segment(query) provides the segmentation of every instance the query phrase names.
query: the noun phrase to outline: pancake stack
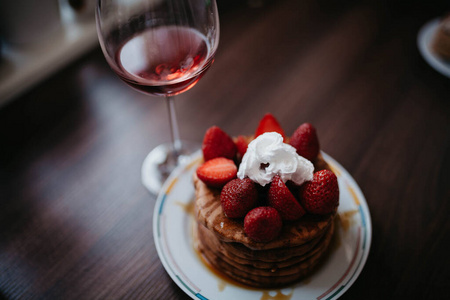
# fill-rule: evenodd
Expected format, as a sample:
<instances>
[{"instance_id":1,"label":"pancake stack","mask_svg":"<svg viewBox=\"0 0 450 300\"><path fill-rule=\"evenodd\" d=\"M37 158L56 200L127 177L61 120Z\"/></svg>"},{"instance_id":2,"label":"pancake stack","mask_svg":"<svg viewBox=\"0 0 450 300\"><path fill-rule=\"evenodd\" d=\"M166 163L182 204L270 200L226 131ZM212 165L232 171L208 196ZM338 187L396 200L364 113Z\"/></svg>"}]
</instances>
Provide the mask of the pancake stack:
<instances>
[{"instance_id":1,"label":"pancake stack","mask_svg":"<svg viewBox=\"0 0 450 300\"><path fill-rule=\"evenodd\" d=\"M285 286L298 281L310 274L325 255L331 240L334 230L334 219L337 211L324 215L307 214L298 220L284 223L280 235L274 240L264 243L254 241L245 234L243 220L227 218L223 211L220 200L220 189L212 188L208 186L194 174L195 196L195 207L194 212L197 223L198 249L204 257L214 268L240 283L254 287L269 288ZM327 164L319 154L314 164L316 171L329 168Z\"/></svg>"}]
</instances>

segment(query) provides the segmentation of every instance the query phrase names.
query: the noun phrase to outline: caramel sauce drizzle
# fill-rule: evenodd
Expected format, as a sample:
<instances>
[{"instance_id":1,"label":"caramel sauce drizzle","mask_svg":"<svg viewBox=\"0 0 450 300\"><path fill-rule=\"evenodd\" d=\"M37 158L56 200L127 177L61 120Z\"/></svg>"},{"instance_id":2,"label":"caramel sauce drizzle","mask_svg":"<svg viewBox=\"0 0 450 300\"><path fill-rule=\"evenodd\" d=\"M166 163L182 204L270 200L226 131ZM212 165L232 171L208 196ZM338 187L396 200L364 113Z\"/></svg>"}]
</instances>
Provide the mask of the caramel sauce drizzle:
<instances>
[{"instance_id":1,"label":"caramel sauce drizzle","mask_svg":"<svg viewBox=\"0 0 450 300\"><path fill-rule=\"evenodd\" d=\"M289 294L284 294L281 290L269 291L263 291L263 294L261 298L259 299L264 300L289 300L292 298L293 292L294 291L292 288ZM275 293L276 294L272 296L273 293Z\"/></svg>"},{"instance_id":2,"label":"caramel sauce drizzle","mask_svg":"<svg viewBox=\"0 0 450 300\"><path fill-rule=\"evenodd\" d=\"M341 225L344 231L348 231L349 227L350 228L354 221L353 218L354 215L358 213L358 210L348 210L350 211L341 212L338 214Z\"/></svg>"}]
</instances>

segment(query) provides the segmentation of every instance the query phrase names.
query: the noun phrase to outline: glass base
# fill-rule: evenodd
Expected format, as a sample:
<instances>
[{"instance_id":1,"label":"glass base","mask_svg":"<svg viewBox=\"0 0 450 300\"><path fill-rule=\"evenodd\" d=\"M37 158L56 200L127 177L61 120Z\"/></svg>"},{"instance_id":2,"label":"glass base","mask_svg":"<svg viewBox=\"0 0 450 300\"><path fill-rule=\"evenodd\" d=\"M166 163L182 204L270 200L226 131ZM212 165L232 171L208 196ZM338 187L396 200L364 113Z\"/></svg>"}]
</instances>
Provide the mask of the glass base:
<instances>
[{"instance_id":1,"label":"glass base","mask_svg":"<svg viewBox=\"0 0 450 300\"><path fill-rule=\"evenodd\" d=\"M144 160L141 171L141 177L144 185L152 194L157 195L160 191L164 183L171 173L177 166L182 165L190 161L190 158L193 153L200 149L200 145L196 143L186 141L182 141L178 157L173 150L171 143L162 144L153 149Z\"/></svg>"}]
</instances>

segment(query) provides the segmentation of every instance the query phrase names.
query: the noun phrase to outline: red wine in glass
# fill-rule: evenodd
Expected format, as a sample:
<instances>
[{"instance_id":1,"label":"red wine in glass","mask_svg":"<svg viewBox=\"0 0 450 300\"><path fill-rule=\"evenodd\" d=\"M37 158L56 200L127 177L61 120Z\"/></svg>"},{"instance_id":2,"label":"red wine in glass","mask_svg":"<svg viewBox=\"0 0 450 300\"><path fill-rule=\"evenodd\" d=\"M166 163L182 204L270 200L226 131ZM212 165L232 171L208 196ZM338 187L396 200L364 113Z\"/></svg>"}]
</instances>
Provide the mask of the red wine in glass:
<instances>
[{"instance_id":1,"label":"red wine in glass","mask_svg":"<svg viewBox=\"0 0 450 300\"><path fill-rule=\"evenodd\" d=\"M205 36L196 30L191 28L172 25L153 28L148 28L136 34L124 42L117 50L115 56L115 61L118 69L117 73L121 79L134 88L142 92L155 95L175 95L183 92L194 86L213 62L213 56L209 56L210 47Z\"/></svg>"},{"instance_id":2,"label":"red wine in glass","mask_svg":"<svg viewBox=\"0 0 450 300\"><path fill-rule=\"evenodd\" d=\"M119 77L131 87L148 95L162 96L166 101L169 115L170 135L170 142L161 144L152 149L145 158L141 169L142 181L149 191L156 195L160 192L162 185L174 168L189 161L191 155L200 149L199 144L181 140L178 127L173 96L188 90L196 84L213 63L215 53L218 47L220 28L216 0L135 0L131 1L97 0L96 9L96 22L99 41L107 62Z\"/></svg>"}]
</instances>

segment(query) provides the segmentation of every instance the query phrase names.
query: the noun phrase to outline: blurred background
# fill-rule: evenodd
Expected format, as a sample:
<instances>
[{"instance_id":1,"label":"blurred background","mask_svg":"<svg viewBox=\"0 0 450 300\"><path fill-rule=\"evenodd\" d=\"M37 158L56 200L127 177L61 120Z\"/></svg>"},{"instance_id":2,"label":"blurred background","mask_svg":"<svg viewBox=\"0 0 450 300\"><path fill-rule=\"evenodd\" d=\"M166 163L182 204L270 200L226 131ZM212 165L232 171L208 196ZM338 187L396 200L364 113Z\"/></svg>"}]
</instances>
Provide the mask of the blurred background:
<instances>
[{"instance_id":1,"label":"blurred background","mask_svg":"<svg viewBox=\"0 0 450 300\"><path fill-rule=\"evenodd\" d=\"M1 1L0 6L0 51L2 59L0 66L0 108L10 101L88 52L99 47L95 27L94 12L95 0L45 0L38 2L27 0ZM392 26L391 30L407 30L413 35L420 29L420 25L430 18L444 15L449 8L447 1L410 1L407 5L401 1L381 1L359 0L336 1L332 0L317 0L315 6L324 15L323 26L332 26L332 17L352 5L366 6L370 4L375 7L377 16L390 21ZM264 7L270 6L274 0L249 0L243 1L231 0L227 1L219 0L218 3L221 13L245 7L249 9L248 14L256 13ZM402 29L398 29L406 15L415 21L414 26ZM255 14L249 16L245 26L258 21L259 16ZM389 28L374 28L374 30L389 30ZM329 14L330 20L326 19L325 14Z\"/></svg>"}]
</instances>

